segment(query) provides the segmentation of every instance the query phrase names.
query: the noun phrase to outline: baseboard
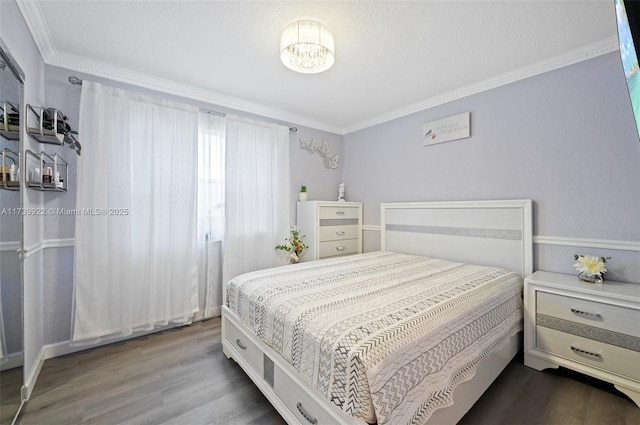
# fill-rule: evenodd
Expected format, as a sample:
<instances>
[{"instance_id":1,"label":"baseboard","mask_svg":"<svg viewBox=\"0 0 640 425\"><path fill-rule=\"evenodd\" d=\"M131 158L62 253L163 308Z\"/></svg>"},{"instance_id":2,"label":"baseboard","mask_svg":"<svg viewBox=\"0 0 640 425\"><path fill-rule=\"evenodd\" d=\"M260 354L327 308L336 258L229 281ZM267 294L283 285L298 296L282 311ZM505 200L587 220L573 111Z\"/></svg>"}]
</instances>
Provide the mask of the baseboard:
<instances>
[{"instance_id":1,"label":"baseboard","mask_svg":"<svg viewBox=\"0 0 640 425\"><path fill-rule=\"evenodd\" d=\"M46 359L45 356L45 347L42 347L39 352L34 363L34 367L32 368L28 376L26 377L24 386L22 388L22 401L28 401L35 386L38 377Z\"/></svg>"},{"instance_id":2,"label":"baseboard","mask_svg":"<svg viewBox=\"0 0 640 425\"><path fill-rule=\"evenodd\" d=\"M168 325L160 327L150 331L137 332L130 336L105 339L96 343L80 345L69 340L43 346L41 353L43 356L43 361L49 359L75 353L90 349L93 349L102 346L129 340L155 333L180 327L185 325L179 324L177 325ZM202 317L198 318L194 316L194 320L190 323L195 323L199 321L210 319L211 317L206 318Z\"/></svg>"},{"instance_id":3,"label":"baseboard","mask_svg":"<svg viewBox=\"0 0 640 425\"><path fill-rule=\"evenodd\" d=\"M25 405L25 400L26 399L22 398L20 405L17 410L13 419L11 423L11 425L17 425L17 422L20 415ZM21 391L24 391L24 387L25 389L24 385L21 389Z\"/></svg>"},{"instance_id":4,"label":"baseboard","mask_svg":"<svg viewBox=\"0 0 640 425\"><path fill-rule=\"evenodd\" d=\"M79 352L86 350L91 349L136 338L167 330L182 326L184 325L167 325L148 331L137 332L126 337L121 337L105 338L99 342L82 344L69 340L51 344L44 345L42 349L44 353L44 360L62 356Z\"/></svg>"},{"instance_id":5,"label":"baseboard","mask_svg":"<svg viewBox=\"0 0 640 425\"><path fill-rule=\"evenodd\" d=\"M22 351L17 353L12 353L3 358L3 362L0 365L0 371L3 371L15 368L23 365L23 355Z\"/></svg>"}]
</instances>

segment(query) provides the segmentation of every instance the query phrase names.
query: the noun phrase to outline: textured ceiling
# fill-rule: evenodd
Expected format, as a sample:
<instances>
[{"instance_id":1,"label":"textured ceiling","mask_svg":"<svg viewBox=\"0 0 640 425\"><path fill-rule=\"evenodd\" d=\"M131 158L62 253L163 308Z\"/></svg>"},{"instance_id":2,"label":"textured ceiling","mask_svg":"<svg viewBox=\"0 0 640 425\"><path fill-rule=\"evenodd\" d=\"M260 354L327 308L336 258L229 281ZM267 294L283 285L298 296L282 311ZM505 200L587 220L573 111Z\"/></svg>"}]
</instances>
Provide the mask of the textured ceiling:
<instances>
[{"instance_id":1,"label":"textured ceiling","mask_svg":"<svg viewBox=\"0 0 640 425\"><path fill-rule=\"evenodd\" d=\"M410 106L440 99L465 87L477 87L506 75L546 66L549 60L594 46L610 51L616 31L613 1L377 1L341 2L300 1L294 2L194 1L41 1L17 0L47 63L133 82L151 77L159 81L187 86L195 92L202 90L221 106L240 107L246 102L247 110L282 119L299 119L294 124L314 123L322 128L344 133L412 110ZM323 22L333 31L336 47L336 64L324 73L312 75L296 74L279 62L279 37L286 24L301 17L311 17Z\"/></svg>"}]
</instances>

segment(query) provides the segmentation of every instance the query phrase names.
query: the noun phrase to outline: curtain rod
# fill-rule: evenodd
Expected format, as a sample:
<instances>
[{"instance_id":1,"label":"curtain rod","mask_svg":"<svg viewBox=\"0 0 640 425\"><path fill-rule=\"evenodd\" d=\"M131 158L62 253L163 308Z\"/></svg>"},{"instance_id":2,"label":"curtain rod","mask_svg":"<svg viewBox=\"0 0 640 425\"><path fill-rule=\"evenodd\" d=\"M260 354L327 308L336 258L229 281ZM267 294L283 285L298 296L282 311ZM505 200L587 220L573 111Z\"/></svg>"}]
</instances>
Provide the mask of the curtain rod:
<instances>
[{"instance_id":1,"label":"curtain rod","mask_svg":"<svg viewBox=\"0 0 640 425\"><path fill-rule=\"evenodd\" d=\"M69 76L68 79L69 83L73 85L82 85L83 80L75 76ZM203 111L210 114L220 116L224 116L228 115L226 113L210 110L202 109L202 111ZM289 132L294 133L296 133L298 129L295 127L289 127Z\"/></svg>"},{"instance_id":2,"label":"curtain rod","mask_svg":"<svg viewBox=\"0 0 640 425\"><path fill-rule=\"evenodd\" d=\"M202 111L213 115L221 116L225 116L228 114L220 112L211 110L203 109L201 108ZM289 132L291 133L295 133L298 131L297 127L289 127Z\"/></svg>"},{"instance_id":3,"label":"curtain rod","mask_svg":"<svg viewBox=\"0 0 640 425\"><path fill-rule=\"evenodd\" d=\"M226 113L200 108L203 112L213 115L225 117L227 115Z\"/></svg>"}]
</instances>

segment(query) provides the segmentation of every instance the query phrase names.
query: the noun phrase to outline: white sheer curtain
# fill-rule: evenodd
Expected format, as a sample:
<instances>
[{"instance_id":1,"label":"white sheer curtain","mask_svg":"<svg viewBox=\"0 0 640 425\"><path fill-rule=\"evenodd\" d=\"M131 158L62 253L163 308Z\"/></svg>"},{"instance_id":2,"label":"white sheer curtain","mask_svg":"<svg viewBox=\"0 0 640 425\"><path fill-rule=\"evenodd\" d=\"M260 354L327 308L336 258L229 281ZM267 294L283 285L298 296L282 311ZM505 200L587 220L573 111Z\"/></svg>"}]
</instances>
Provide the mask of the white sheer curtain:
<instances>
[{"instance_id":1,"label":"white sheer curtain","mask_svg":"<svg viewBox=\"0 0 640 425\"><path fill-rule=\"evenodd\" d=\"M223 281L227 282L239 274L264 268L272 267L278 263L274 247L288 236L290 220L289 161L289 136L287 127L244 119L234 116L227 116L226 173L226 225L224 254Z\"/></svg>"},{"instance_id":2,"label":"white sheer curtain","mask_svg":"<svg viewBox=\"0 0 640 425\"><path fill-rule=\"evenodd\" d=\"M79 129L83 142L82 156L78 158L76 231L73 341L112 335L126 336L137 330L151 330L157 325L188 322L198 308L196 224L196 185L198 112L196 108L85 81L82 86Z\"/></svg>"},{"instance_id":3,"label":"white sheer curtain","mask_svg":"<svg viewBox=\"0 0 640 425\"><path fill-rule=\"evenodd\" d=\"M220 315L222 302L222 248L224 232L224 223L225 201L224 191L225 187L225 117L201 110L199 117L198 156L198 247L199 263L201 267L201 290L204 300L204 318Z\"/></svg>"}]
</instances>

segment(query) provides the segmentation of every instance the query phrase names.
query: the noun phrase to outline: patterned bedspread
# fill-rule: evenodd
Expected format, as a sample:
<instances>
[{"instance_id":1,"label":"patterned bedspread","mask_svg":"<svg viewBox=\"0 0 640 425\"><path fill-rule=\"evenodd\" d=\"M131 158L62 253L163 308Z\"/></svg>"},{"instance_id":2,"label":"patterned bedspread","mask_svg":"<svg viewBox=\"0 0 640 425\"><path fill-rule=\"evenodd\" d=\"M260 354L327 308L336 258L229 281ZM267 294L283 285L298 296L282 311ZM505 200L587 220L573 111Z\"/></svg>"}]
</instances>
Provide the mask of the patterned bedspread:
<instances>
[{"instance_id":1,"label":"patterned bedspread","mask_svg":"<svg viewBox=\"0 0 640 425\"><path fill-rule=\"evenodd\" d=\"M292 265L254 272L234 278L228 285L227 304L254 333L297 369L301 376L347 414L370 423L387 424L419 424L425 422L435 410L452 404L452 393L457 385L472 378L480 361L494 351L503 347L511 336L522 329L522 279L515 273L499 269L389 252L376 252Z\"/></svg>"}]
</instances>

